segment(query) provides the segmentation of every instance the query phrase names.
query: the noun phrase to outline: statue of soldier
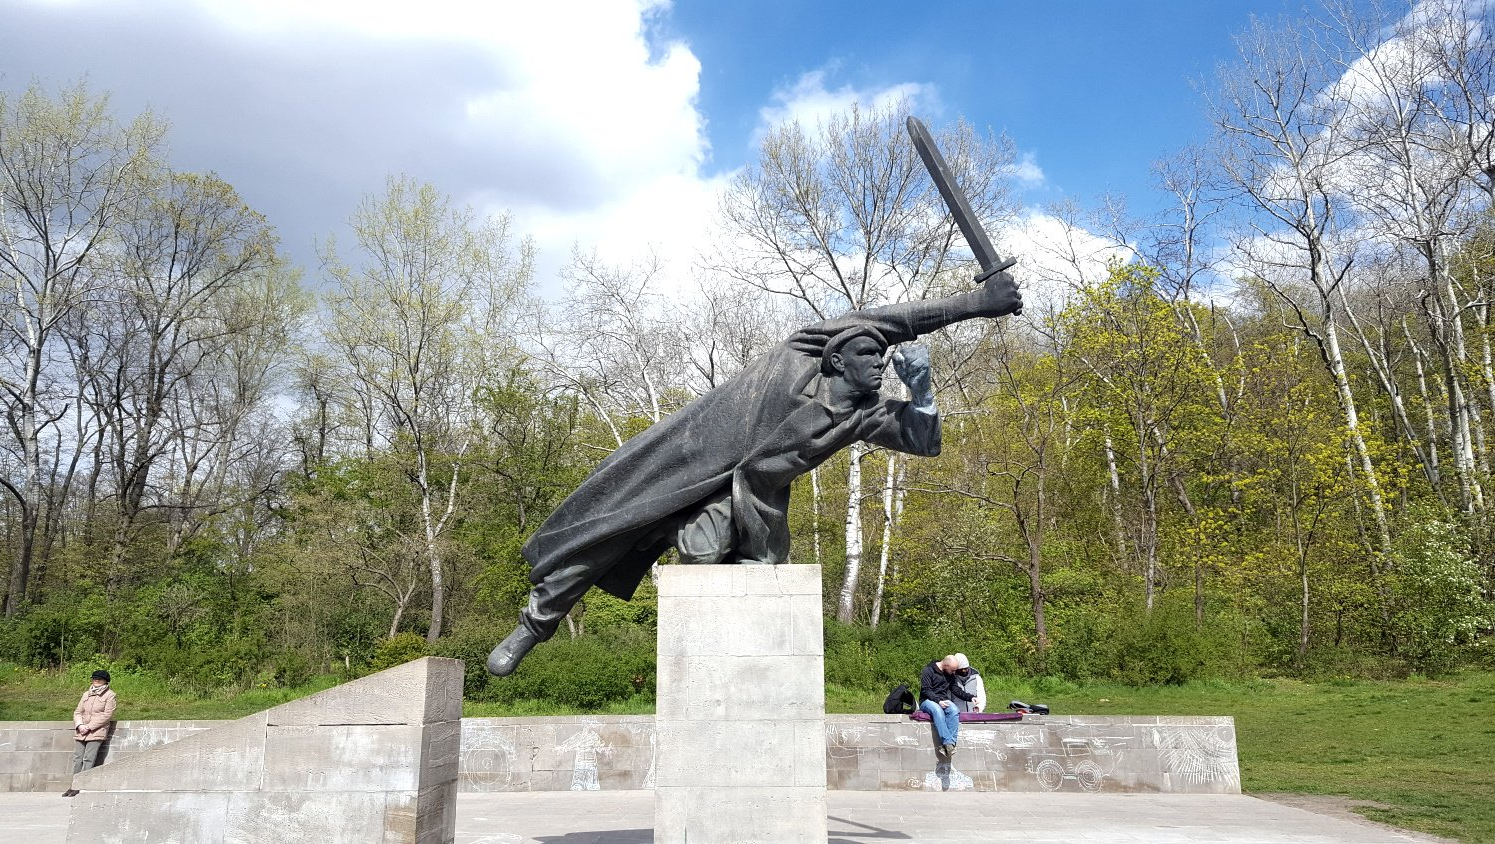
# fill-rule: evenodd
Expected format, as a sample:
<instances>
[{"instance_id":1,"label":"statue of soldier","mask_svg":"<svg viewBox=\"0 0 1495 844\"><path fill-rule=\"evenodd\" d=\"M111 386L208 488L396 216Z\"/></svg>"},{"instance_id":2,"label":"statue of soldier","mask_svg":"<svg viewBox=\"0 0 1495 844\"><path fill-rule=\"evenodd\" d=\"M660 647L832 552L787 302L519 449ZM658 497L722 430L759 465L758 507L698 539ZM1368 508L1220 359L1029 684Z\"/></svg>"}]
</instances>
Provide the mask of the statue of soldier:
<instances>
[{"instance_id":1,"label":"statue of soldier","mask_svg":"<svg viewBox=\"0 0 1495 844\"><path fill-rule=\"evenodd\" d=\"M1021 311L1022 300L1005 262L977 276L978 286L968 293L863 310L805 327L747 366L741 373L628 441L603 461L530 538L521 552L531 566L532 591L515 630L491 652L486 666L493 675L508 676L535 645L553 635L566 614L592 585L628 600L655 561L673 546L685 564L780 564L788 561L790 543L787 516L792 480L819 465L841 449L859 440L910 454L933 456L940 451L941 428L932 390L927 349L916 344L893 354L894 367L912 395L911 401L886 400L879 395L887 349L949 325L974 318L1003 316Z\"/></svg>"}]
</instances>

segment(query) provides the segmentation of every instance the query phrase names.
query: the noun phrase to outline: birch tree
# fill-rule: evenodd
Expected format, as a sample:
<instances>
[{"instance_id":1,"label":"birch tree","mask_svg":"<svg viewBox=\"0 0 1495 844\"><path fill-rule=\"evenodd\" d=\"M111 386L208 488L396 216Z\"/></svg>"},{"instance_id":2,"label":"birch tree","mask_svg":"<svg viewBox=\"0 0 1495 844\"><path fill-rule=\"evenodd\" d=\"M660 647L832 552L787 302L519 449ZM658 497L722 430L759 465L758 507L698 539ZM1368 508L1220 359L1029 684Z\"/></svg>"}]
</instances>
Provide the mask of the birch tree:
<instances>
[{"instance_id":1,"label":"birch tree","mask_svg":"<svg viewBox=\"0 0 1495 844\"><path fill-rule=\"evenodd\" d=\"M1289 307L1298 329L1313 341L1332 380L1345 425L1346 434L1374 527L1372 567L1378 572L1391 547L1391 535L1380 475L1367 442L1341 342L1341 310L1337 305L1357 247L1350 207L1336 187L1341 165L1351 153L1342 111L1321 95L1332 78L1332 69L1309 35L1290 23L1274 28L1257 21L1237 39L1240 62L1222 70L1218 94L1210 105L1221 142L1221 171L1252 213L1249 234L1236 239L1236 247L1245 264Z\"/></svg>"}]
</instances>

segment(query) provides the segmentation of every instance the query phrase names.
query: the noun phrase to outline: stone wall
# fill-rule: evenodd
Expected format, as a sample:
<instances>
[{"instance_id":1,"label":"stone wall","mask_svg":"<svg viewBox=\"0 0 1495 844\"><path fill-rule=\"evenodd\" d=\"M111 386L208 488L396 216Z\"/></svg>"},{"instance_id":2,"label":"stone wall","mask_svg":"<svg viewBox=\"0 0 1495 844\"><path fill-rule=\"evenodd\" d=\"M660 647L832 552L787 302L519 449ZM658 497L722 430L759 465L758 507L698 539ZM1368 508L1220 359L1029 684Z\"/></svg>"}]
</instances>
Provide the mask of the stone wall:
<instances>
[{"instance_id":1,"label":"stone wall","mask_svg":"<svg viewBox=\"0 0 1495 844\"><path fill-rule=\"evenodd\" d=\"M63 791L71 782L70 765L76 742L72 741L71 722L16 721L0 723L0 792L25 791ZM145 751L229 722L213 720L162 721L120 721L99 754L100 764L117 763Z\"/></svg>"},{"instance_id":2,"label":"stone wall","mask_svg":"<svg viewBox=\"0 0 1495 844\"><path fill-rule=\"evenodd\" d=\"M443 844L454 840L460 737L462 664L459 660L427 657L129 755L72 777L72 786L83 793L71 801L67 842L159 839L165 844L243 844L266 841L380 841L389 844Z\"/></svg>"},{"instance_id":3,"label":"stone wall","mask_svg":"<svg viewBox=\"0 0 1495 844\"><path fill-rule=\"evenodd\" d=\"M846 790L949 790L1239 793L1240 785L1233 721L1230 717L1094 716L1030 716L1023 721L962 725L961 741L950 772L936 770L931 727L896 715L830 715L826 717L828 787ZM579 716L540 718L463 718L458 788L463 791L531 791L649 789L654 785L654 720L652 716ZM65 788L72 749L68 722L0 722L0 791L60 791ZM119 724L108 751L115 760L222 722L203 721L126 722Z\"/></svg>"}]
</instances>

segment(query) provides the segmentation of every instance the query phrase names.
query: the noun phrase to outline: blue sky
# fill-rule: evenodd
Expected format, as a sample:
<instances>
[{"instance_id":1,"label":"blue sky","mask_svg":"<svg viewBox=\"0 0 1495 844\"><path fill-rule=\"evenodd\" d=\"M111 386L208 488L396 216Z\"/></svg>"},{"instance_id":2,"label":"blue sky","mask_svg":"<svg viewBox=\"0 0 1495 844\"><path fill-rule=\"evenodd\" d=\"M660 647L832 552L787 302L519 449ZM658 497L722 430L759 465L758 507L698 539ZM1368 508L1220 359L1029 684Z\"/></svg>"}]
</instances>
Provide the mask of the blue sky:
<instances>
[{"instance_id":1,"label":"blue sky","mask_svg":"<svg viewBox=\"0 0 1495 844\"><path fill-rule=\"evenodd\" d=\"M822 3L767 0L755 4L681 0L660 28L686 40L702 62L700 106L707 119L715 168L730 169L741 164L758 117L755 108L808 72L826 71L829 85L871 90L912 81L935 87L936 118L962 116L977 125L1007 131L1047 174L1049 190L1028 198L1039 202L1065 194L1084 201L1103 191L1116 191L1145 204L1151 163L1179 146L1202 138L1209 131L1195 81L1212 78L1217 63L1234 55L1232 36L1246 25L1252 13L1269 18L1302 7L1284 0L1154 0L1143 2L995 3L919 4L883 1Z\"/></svg>"},{"instance_id":2,"label":"blue sky","mask_svg":"<svg viewBox=\"0 0 1495 844\"><path fill-rule=\"evenodd\" d=\"M507 211L540 248L542 273L553 278L575 244L621 264L652 248L679 274L688 274L722 184L750 159L768 120L906 90L931 126L963 117L1007 133L1044 179L1030 183L1021 199L1034 208L1061 197L1088 204L1105 191L1125 195L1135 212L1154 207L1149 166L1155 160L1208 134L1202 101L1190 81L1209 78L1252 13L1270 17L1302 9L1288 0L1153 0L1149 2L957 3L658 0L178 0L0 0L0 91L18 91L35 79L53 88L84 77L125 116L149 107L171 122L172 161L184 169L217 171L278 227L286 251L315 275L317 241L339 232L360 196L380 190L386 175L406 172L487 213Z\"/></svg>"}]
</instances>

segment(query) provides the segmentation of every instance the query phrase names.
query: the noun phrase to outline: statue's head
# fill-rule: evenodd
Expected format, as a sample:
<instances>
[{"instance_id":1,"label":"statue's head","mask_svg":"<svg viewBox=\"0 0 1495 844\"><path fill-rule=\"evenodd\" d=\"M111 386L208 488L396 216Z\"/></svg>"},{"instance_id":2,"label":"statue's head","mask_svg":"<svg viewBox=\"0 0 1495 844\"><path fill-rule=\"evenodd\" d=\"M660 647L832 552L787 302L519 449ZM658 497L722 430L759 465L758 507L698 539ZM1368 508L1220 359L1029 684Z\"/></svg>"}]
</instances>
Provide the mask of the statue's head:
<instances>
[{"instance_id":1,"label":"statue's head","mask_svg":"<svg viewBox=\"0 0 1495 844\"><path fill-rule=\"evenodd\" d=\"M875 393L880 389L888 344L882 334L870 326L856 326L832 337L826 344L821 356L821 371L825 377L841 377L854 393Z\"/></svg>"}]
</instances>

